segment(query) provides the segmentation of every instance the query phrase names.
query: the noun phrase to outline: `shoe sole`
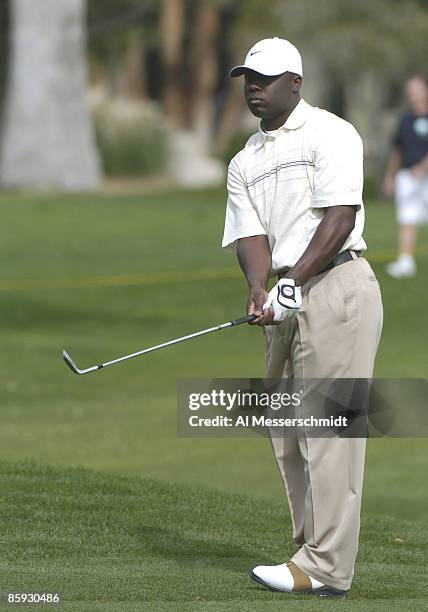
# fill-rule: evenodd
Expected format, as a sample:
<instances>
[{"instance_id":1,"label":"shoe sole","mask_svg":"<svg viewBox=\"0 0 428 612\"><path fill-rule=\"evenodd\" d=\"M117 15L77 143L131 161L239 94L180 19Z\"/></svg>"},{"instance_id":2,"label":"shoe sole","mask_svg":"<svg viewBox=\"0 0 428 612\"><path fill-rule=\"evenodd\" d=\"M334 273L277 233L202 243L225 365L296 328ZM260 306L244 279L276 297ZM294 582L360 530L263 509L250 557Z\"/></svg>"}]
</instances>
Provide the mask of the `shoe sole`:
<instances>
[{"instance_id":1,"label":"shoe sole","mask_svg":"<svg viewBox=\"0 0 428 612\"><path fill-rule=\"evenodd\" d=\"M415 277L417 273L417 269L410 270L406 271L395 271L394 269L390 269L387 265L385 269L386 274L390 276L391 278L400 279L408 279L413 278Z\"/></svg>"},{"instance_id":2,"label":"shoe sole","mask_svg":"<svg viewBox=\"0 0 428 612\"><path fill-rule=\"evenodd\" d=\"M286 593L292 595L308 594L324 598L345 599L347 595L347 591L339 591L334 589L330 587L322 587L318 589L314 589L301 591L290 591L272 586L259 577L252 571L250 571L249 575L252 581L258 584L263 586L272 591Z\"/></svg>"},{"instance_id":3,"label":"shoe sole","mask_svg":"<svg viewBox=\"0 0 428 612\"><path fill-rule=\"evenodd\" d=\"M401 279L411 279L415 277L416 275L416 273L405 274L399 273L398 274L396 273L386 271L389 277L400 280Z\"/></svg>"}]
</instances>

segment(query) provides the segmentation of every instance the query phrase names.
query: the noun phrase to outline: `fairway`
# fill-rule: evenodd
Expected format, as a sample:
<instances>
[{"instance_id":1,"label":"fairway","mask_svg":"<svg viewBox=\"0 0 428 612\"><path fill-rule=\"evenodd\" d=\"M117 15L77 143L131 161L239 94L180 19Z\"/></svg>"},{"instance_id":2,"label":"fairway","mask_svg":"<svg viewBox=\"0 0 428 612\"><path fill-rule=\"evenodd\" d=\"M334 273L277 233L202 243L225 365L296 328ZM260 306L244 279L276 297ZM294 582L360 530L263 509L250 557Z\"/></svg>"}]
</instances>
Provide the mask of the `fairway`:
<instances>
[{"instance_id":1,"label":"fairway","mask_svg":"<svg viewBox=\"0 0 428 612\"><path fill-rule=\"evenodd\" d=\"M114 476L82 470L45 467L24 463L12 464L1 462L2 515L1 532L3 545L1 556L2 590L46 591L59 594L61 602L55 609L74 610L283 610L286 604L284 595L267 591L253 584L246 575L250 566L290 556L295 549L289 537L291 525L282 503L251 496L222 493L207 488L181 486L149 479ZM426 584L423 563L427 539L423 521L395 520L389 517L366 516L363 521L357 573L351 597L346 603L319 600L307 595L292 597L292 609L304 611L345 609L352 610L422 610ZM278 538L278 529L284 530L285 538Z\"/></svg>"},{"instance_id":2,"label":"fairway","mask_svg":"<svg viewBox=\"0 0 428 612\"><path fill-rule=\"evenodd\" d=\"M147 601L144 610L163 609L155 600L180 602L164 609L248 610L283 610L284 600L248 584L246 572L253 562L283 560L291 552L288 519L281 483L266 439L183 439L176 435L176 380L180 378L258 377L263 375L263 340L260 330L244 326L213 334L81 378L73 375L60 358L65 347L82 368L243 315L247 289L233 255L219 248L223 228L225 192L217 190L205 192L182 192L118 198L113 196L1 195L0 206L4 230L1 247L0 296L2 359L0 374L1 427L0 434L4 502L7 521L2 523L11 548L3 550L1 591L25 585L26 576L34 576L34 586L57 588L70 601L92 602L89 608L70 603L67 609L135 609L132 602ZM422 610L422 549L426 516L426 440L374 440L369 440L364 499L362 543L352 597L357 609ZM418 259L419 276L402 282L385 277L383 264L394 255L395 226L393 208L369 203L367 210L368 255L380 280L385 310L384 331L374 374L379 377L426 377L428 230L423 228ZM23 459L59 466L83 466L99 472L67 470L14 463ZM337 604L322 606L312 600L293 604L296 609L335 609ZM162 573L170 570L175 579L169 584ZM283 525L284 539L278 539L278 525Z\"/></svg>"}]
</instances>

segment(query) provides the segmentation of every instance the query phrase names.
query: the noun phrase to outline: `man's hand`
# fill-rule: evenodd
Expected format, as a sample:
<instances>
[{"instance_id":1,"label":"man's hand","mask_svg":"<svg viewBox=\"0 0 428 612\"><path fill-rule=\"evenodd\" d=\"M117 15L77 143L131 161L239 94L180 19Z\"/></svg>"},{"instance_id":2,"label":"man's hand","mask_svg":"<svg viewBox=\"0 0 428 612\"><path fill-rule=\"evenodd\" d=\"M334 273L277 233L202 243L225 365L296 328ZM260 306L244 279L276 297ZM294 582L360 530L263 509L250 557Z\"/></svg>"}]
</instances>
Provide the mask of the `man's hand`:
<instances>
[{"instance_id":1,"label":"man's hand","mask_svg":"<svg viewBox=\"0 0 428 612\"><path fill-rule=\"evenodd\" d=\"M267 324L267 319L263 311L263 305L267 300L269 295L267 291L260 287L251 287L250 289L249 296L247 302L247 314L255 314L258 318L251 322L250 325L258 325L263 326ZM273 318L273 311L272 316Z\"/></svg>"},{"instance_id":2,"label":"man's hand","mask_svg":"<svg viewBox=\"0 0 428 612\"><path fill-rule=\"evenodd\" d=\"M269 293L266 301L263 306L263 310L273 311L273 318L272 322L277 324L285 319L288 311L300 309L302 302L301 288L295 284L294 278L282 278L272 289Z\"/></svg>"},{"instance_id":3,"label":"man's hand","mask_svg":"<svg viewBox=\"0 0 428 612\"><path fill-rule=\"evenodd\" d=\"M384 195L388 198L393 198L395 193L395 177L390 175L386 175L383 184L383 191Z\"/></svg>"},{"instance_id":4,"label":"man's hand","mask_svg":"<svg viewBox=\"0 0 428 612\"><path fill-rule=\"evenodd\" d=\"M251 287L247 304L247 313L257 315L257 319L249 324L256 325L262 326L269 325L276 325L282 322L286 317L288 312L297 310L302 304L301 288L295 284L294 280L290 278L283 278L275 285L269 293L261 287Z\"/></svg>"},{"instance_id":5,"label":"man's hand","mask_svg":"<svg viewBox=\"0 0 428 612\"><path fill-rule=\"evenodd\" d=\"M401 149L396 146L394 146L391 151L391 153L388 162L384 180L383 185L383 192L386 197L391 199L394 197L395 189L395 177L397 173L401 166L402 156Z\"/></svg>"}]
</instances>

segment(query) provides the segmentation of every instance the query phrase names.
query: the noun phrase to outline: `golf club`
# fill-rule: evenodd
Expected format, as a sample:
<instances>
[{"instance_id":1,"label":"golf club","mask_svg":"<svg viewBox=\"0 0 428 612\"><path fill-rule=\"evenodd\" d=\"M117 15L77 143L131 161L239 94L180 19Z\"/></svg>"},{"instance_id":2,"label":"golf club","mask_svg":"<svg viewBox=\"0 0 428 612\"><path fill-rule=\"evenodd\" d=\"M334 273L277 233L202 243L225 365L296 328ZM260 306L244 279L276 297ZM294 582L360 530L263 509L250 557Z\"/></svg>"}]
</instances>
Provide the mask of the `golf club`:
<instances>
[{"instance_id":1,"label":"golf club","mask_svg":"<svg viewBox=\"0 0 428 612\"><path fill-rule=\"evenodd\" d=\"M220 330L249 322L255 319L257 315L247 315L247 316L232 320L185 336L165 342L161 344L138 351L112 360L110 361L83 369L79 369L68 353L64 349L62 354L64 361L75 374L82 375L86 374L123 361L160 349L200 336L210 333L214 331Z\"/></svg>"}]
</instances>

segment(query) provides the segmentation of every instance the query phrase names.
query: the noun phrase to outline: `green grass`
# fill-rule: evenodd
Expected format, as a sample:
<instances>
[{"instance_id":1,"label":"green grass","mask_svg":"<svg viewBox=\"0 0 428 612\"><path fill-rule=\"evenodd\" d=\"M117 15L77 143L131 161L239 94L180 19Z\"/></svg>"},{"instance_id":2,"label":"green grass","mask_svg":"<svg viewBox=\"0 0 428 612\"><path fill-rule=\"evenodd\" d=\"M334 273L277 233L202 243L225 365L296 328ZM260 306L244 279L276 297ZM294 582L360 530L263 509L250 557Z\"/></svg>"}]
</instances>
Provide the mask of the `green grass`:
<instances>
[{"instance_id":1,"label":"green grass","mask_svg":"<svg viewBox=\"0 0 428 612\"><path fill-rule=\"evenodd\" d=\"M223 493L204 487L186 487L146 478L113 476L81 469L44 467L28 463L1 463L1 591L50 592L59 593L62 601L57 609L76 610L254 610L281 610L289 603L284 595L267 591L251 583L246 572L254 565L287 558L295 552L290 537L290 522L282 503L251 496ZM424 522L367 515L363 519L360 550L354 587L347 603L315 600L310 596L292 597L292 608L298 610L332 610L345 608L351 610L421 610L426 588L426 576L424 572L424 550L428 542Z\"/></svg>"},{"instance_id":2,"label":"green grass","mask_svg":"<svg viewBox=\"0 0 428 612\"><path fill-rule=\"evenodd\" d=\"M68 348L79 364L88 365L200 329L243 313L246 291L233 255L219 249L224 215L224 193L212 191L122 198L103 196L1 196L0 209L4 229L0 253L3 264L0 274L0 319L2 323L2 362L0 372L0 404L3 410L0 443L3 457L11 460L23 457L61 465L80 464L99 469L149 475L155 477L210 484L217 487L271 496L283 493L265 440L178 439L176 435L176 378L245 377L263 375L263 342L260 330L246 326L218 333L82 378L74 377L60 359L61 348ZM424 279L428 272L427 255L419 259L420 276L403 284L384 277L382 263L374 266L380 278L385 305L385 327L376 367L376 376L426 376L426 351L427 323ZM127 275L173 272L178 276L196 270L223 270L236 270L236 277L201 278L196 281L75 288L82 279L105 279L105 284ZM394 220L392 208L368 206L367 241L373 254L394 248ZM418 465L426 447L404 441L371 442L368 462L393 461L410 447L410 462ZM16 281L42 285L40 289L5 289ZM59 280L69 289L45 289ZM428 235L425 229L420 242L428 244Z\"/></svg>"},{"instance_id":3,"label":"green grass","mask_svg":"<svg viewBox=\"0 0 428 612\"><path fill-rule=\"evenodd\" d=\"M224 193L212 191L138 197L1 195L0 201L3 235L0 250L0 313L2 345L0 376L1 429L0 436L1 458L14 462L23 458L61 466L80 465L99 470L206 486L224 492L248 493L258 508L283 508L283 491L266 439L183 439L176 435L176 378L263 376L263 343L260 330L244 326L197 340L81 378L72 375L60 358L61 348L67 348L79 364L88 365L241 315L247 292L233 256L219 249L224 215ZM418 259L420 273L415 280L396 282L384 276L385 250L394 250L395 223L392 208L368 206L366 235L371 254L377 257L373 266L380 279L385 309L384 331L376 365L377 377L426 377L426 341L427 336L426 287L428 260L426 248ZM426 440L369 440L363 517L374 533L380 524L385 537L420 530L426 514ZM373 569L386 561L382 546L373 551L369 570L358 569L359 593L374 596L371 575L386 579L385 569ZM399 609L399 595L391 596L385 609ZM283 605L270 598L259 602L262 609ZM248 600L236 598L233 610L248 609ZM117 476L88 476L115 485ZM189 562L185 580L199 582ZM220 583L214 580L210 593L222 593ZM419 242L427 247L428 233L424 227ZM412 584L414 574L405 568L407 583ZM229 588L234 589L235 579L246 580L235 572ZM206 609L230 610L215 603ZM417 597L412 586L405 597ZM114 572L114 564L98 571ZM394 587L402 584L394 573ZM414 602L408 609L423 609ZM14 576L20 577L18 561Z\"/></svg>"}]
</instances>

